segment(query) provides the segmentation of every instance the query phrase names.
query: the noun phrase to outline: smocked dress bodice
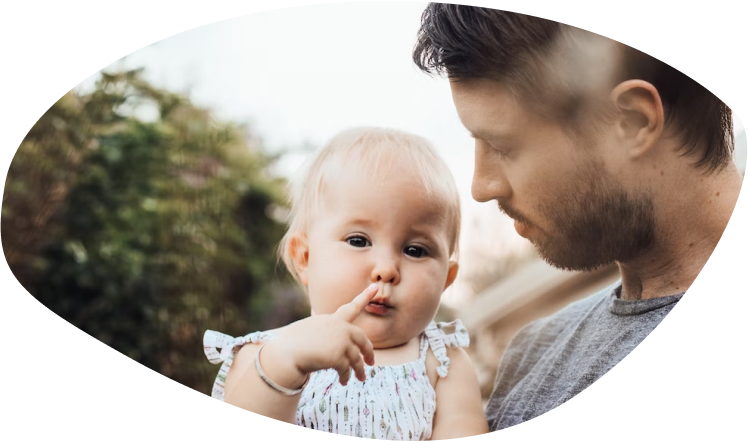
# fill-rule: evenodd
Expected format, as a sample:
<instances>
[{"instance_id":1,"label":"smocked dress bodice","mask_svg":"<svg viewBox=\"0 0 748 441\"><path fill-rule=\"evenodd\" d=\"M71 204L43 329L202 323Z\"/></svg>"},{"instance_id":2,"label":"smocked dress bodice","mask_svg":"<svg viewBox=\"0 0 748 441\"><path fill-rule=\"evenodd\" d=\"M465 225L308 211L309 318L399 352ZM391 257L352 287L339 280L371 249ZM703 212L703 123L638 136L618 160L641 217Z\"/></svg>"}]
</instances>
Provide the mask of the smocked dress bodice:
<instances>
[{"instance_id":1,"label":"smocked dress bodice","mask_svg":"<svg viewBox=\"0 0 748 441\"><path fill-rule=\"evenodd\" d=\"M429 347L438 361L437 374L442 378L448 375L449 363L446 348L450 346L457 347L466 347L469 343L468 333L459 320L448 323L431 323L420 336L419 359L401 364L382 366L365 366L366 380L361 382L353 374L346 386L340 384L337 371L331 368L312 373L302 392L296 413L295 425L345 435L376 439L399 440L419 440L430 439L436 406L436 393L429 380L426 370L426 357ZM257 332L236 338L210 330L205 332L204 345L206 355L213 364L223 363L213 386L212 396L220 400L224 399L224 384L235 355L243 345L261 343L273 338L272 332ZM447 334L444 329L454 326L454 332Z\"/></svg>"}]
</instances>

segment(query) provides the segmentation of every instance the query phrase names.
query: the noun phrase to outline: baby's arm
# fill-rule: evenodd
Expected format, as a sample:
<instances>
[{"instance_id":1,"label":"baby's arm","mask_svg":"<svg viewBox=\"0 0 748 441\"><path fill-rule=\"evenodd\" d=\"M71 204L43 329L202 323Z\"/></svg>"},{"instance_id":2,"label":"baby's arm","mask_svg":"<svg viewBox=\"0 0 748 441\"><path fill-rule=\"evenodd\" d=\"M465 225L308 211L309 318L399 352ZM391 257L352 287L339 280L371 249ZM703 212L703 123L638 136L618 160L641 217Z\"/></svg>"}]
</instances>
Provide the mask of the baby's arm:
<instances>
[{"instance_id":1,"label":"baby's arm","mask_svg":"<svg viewBox=\"0 0 748 441\"><path fill-rule=\"evenodd\" d=\"M435 387L437 404L432 433L432 439L436 440L458 438L487 433L488 427L481 401L479 385L476 374L468 356L462 348L448 348L448 356L450 360L448 376L438 379Z\"/></svg>"},{"instance_id":2,"label":"baby's arm","mask_svg":"<svg viewBox=\"0 0 748 441\"><path fill-rule=\"evenodd\" d=\"M259 363L269 380L285 388L293 390L301 388L310 374L319 370L331 368L338 371L341 384L347 384L352 370L360 381L365 381L364 363L374 365L373 346L361 329L351 324L378 291L378 285L372 284L351 302L342 306L333 314L313 316L296 322L273 333L274 338L263 345L246 344L237 354L226 377L224 401L253 412L290 423L294 422L300 395L286 396L265 382L256 368L255 359L259 351Z\"/></svg>"},{"instance_id":3,"label":"baby's arm","mask_svg":"<svg viewBox=\"0 0 748 441\"><path fill-rule=\"evenodd\" d=\"M224 401L247 410L286 422L293 423L295 418L295 412L298 406L300 395L286 396L273 389L263 381L255 367L254 358L262 345L249 344L242 347L236 356L226 378ZM276 383L290 389L296 389L302 386L307 377L293 366L278 359L275 344L269 343L263 349L261 355L261 365L268 376Z\"/></svg>"}]
</instances>

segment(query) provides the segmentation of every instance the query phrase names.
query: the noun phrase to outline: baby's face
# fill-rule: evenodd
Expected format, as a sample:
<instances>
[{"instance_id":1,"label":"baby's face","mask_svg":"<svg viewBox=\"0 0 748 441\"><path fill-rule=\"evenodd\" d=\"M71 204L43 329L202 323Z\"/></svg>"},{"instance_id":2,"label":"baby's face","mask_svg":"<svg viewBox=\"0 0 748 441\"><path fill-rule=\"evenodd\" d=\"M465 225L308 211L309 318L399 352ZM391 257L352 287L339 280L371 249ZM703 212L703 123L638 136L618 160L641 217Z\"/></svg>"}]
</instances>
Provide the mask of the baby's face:
<instances>
[{"instance_id":1,"label":"baby's face","mask_svg":"<svg viewBox=\"0 0 748 441\"><path fill-rule=\"evenodd\" d=\"M351 165L330 183L321 198L320 206L307 236L308 252L307 268L301 278L306 282L313 314L328 314L347 303L374 281L380 283L379 292L354 323L365 331L375 348L386 348L403 344L422 332L435 315L443 291L453 280L458 267L449 261L450 245L450 223L443 205L428 199L422 185L412 177L406 167L395 167L380 177L367 179L362 171Z\"/></svg>"}]
</instances>

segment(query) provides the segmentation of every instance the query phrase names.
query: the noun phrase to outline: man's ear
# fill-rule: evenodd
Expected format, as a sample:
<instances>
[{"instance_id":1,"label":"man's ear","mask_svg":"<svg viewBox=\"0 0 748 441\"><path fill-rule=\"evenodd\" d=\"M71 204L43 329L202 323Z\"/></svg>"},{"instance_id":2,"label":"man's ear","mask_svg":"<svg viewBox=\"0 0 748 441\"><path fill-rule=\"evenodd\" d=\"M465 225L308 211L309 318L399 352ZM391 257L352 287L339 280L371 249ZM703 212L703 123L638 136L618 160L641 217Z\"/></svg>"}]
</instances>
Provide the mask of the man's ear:
<instances>
[{"instance_id":1,"label":"man's ear","mask_svg":"<svg viewBox=\"0 0 748 441\"><path fill-rule=\"evenodd\" d=\"M630 157L640 157L648 152L660 138L664 129L665 120L662 102L658 91L651 83L641 80L627 80L615 87L610 95L611 101L618 111L615 130L618 137L628 149Z\"/></svg>"},{"instance_id":2,"label":"man's ear","mask_svg":"<svg viewBox=\"0 0 748 441\"><path fill-rule=\"evenodd\" d=\"M447 277L444 289L445 290L453 283L458 273L459 266L457 262L453 261L452 260L449 264L449 268Z\"/></svg>"},{"instance_id":3,"label":"man's ear","mask_svg":"<svg viewBox=\"0 0 748 441\"><path fill-rule=\"evenodd\" d=\"M298 275L301 282L306 288L308 284L307 272L309 255L308 240L305 235L295 235L289 239L289 253L291 257L295 271Z\"/></svg>"}]
</instances>

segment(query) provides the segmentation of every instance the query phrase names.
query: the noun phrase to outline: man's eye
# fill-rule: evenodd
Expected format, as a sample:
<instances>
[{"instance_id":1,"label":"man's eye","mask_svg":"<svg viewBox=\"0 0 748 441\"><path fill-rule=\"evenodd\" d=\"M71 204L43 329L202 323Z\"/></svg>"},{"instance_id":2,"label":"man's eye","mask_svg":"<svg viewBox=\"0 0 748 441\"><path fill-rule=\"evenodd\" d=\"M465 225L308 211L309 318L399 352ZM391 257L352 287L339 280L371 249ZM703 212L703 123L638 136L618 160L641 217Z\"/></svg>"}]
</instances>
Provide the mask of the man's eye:
<instances>
[{"instance_id":1,"label":"man's eye","mask_svg":"<svg viewBox=\"0 0 748 441\"><path fill-rule=\"evenodd\" d=\"M409 256L416 258L425 257L426 253L425 249L422 248L417 246L408 246L404 249L404 253Z\"/></svg>"},{"instance_id":2,"label":"man's eye","mask_svg":"<svg viewBox=\"0 0 748 441\"><path fill-rule=\"evenodd\" d=\"M358 247L365 247L370 245L370 243L366 238L359 236L354 236L347 239L346 240L351 246Z\"/></svg>"},{"instance_id":3,"label":"man's eye","mask_svg":"<svg viewBox=\"0 0 748 441\"><path fill-rule=\"evenodd\" d=\"M505 149L494 147L492 144L491 147L492 149L499 157L504 158L507 156L507 153Z\"/></svg>"}]
</instances>

